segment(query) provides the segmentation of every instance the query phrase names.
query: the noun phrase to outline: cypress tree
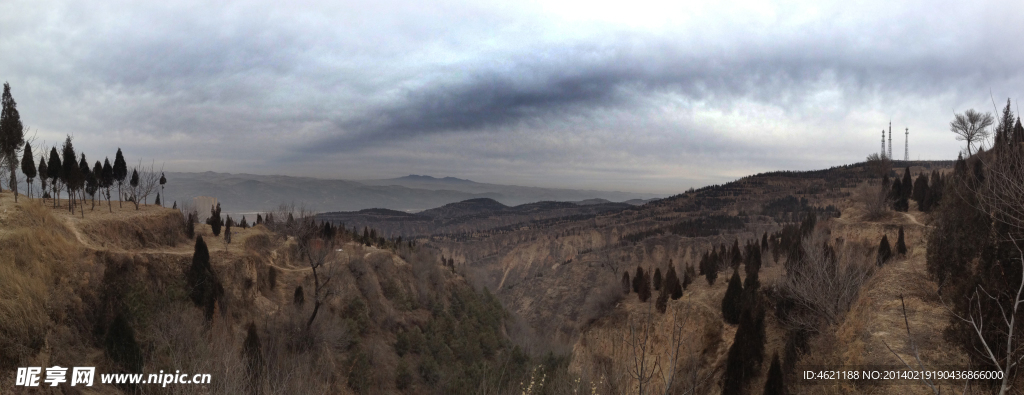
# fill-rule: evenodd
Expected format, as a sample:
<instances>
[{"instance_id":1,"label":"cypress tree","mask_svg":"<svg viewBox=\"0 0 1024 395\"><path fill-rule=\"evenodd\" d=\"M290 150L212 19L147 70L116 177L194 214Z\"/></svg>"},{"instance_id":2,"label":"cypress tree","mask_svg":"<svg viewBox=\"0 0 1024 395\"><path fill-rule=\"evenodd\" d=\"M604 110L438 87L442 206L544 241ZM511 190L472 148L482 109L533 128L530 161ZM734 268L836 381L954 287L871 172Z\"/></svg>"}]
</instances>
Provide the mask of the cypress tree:
<instances>
[{"instance_id":1,"label":"cypress tree","mask_svg":"<svg viewBox=\"0 0 1024 395\"><path fill-rule=\"evenodd\" d=\"M734 270L738 268L743 261L743 257L741 251L739 247L738 238L734 240L734 243L730 253L731 257L731 265Z\"/></svg>"},{"instance_id":2,"label":"cypress tree","mask_svg":"<svg viewBox=\"0 0 1024 395\"><path fill-rule=\"evenodd\" d=\"M48 167L46 163L45 156L41 156L39 161L37 174L40 180L41 187L40 188L41 193L45 195L47 191L47 179L49 175L48 172Z\"/></svg>"},{"instance_id":3,"label":"cypress tree","mask_svg":"<svg viewBox=\"0 0 1024 395\"><path fill-rule=\"evenodd\" d=\"M231 221L227 221L224 231L224 238L226 243L229 244L231 243Z\"/></svg>"},{"instance_id":4,"label":"cypress tree","mask_svg":"<svg viewBox=\"0 0 1024 395\"><path fill-rule=\"evenodd\" d=\"M686 289L691 284L695 281L696 275L694 267L691 265L687 265L684 274L682 282L682 289ZM678 299L674 293L673 298ZM682 296L681 289L679 295Z\"/></svg>"},{"instance_id":5,"label":"cypress tree","mask_svg":"<svg viewBox=\"0 0 1024 395\"><path fill-rule=\"evenodd\" d=\"M56 207L59 203L60 186L64 181L64 172L60 157L56 147L51 147L51 149L47 165L48 173L51 180L51 185L53 189L54 207Z\"/></svg>"},{"instance_id":6,"label":"cypress tree","mask_svg":"<svg viewBox=\"0 0 1024 395\"><path fill-rule=\"evenodd\" d=\"M876 258L878 266L881 266L888 262L892 255L892 251L891 246L887 238L887 235L883 235L878 248L877 258Z\"/></svg>"},{"instance_id":7,"label":"cypress tree","mask_svg":"<svg viewBox=\"0 0 1024 395\"><path fill-rule=\"evenodd\" d=\"M32 152L32 148L30 143L26 143L23 151L23 155L21 163L22 172L26 176L28 189L27 192L29 198L32 198L32 184L37 174L37 170Z\"/></svg>"},{"instance_id":8,"label":"cypress tree","mask_svg":"<svg viewBox=\"0 0 1024 395\"><path fill-rule=\"evenodd\" d=\"M189 296L193 303L198 306L204 308L204 314L207 320L212 319L216 302L223 293L223 289L220 284L211 266L209 251L206 244L201 235L196 238L196 243L192 262L186 278L189 289Z\"/></svg>"},{"instance_id":9,"label":"cypress tree","mask_svg":"<svg viewBox=\"0 0 1024 395\"><path fill-rule=\"evenodd\" d=\"M910 171L909 167L905 167L905 172L902 179L901 186L901 199L905 200L909 199L912 193L913 189L913 180Z\"/></svg>"},{"instance_id":10,"label":"cypress tree","mask_svg":"<svg viewBox=\"0 0 1024 395\"><path fill-rule=\"evenodd\" d=\"M221 217L221 209L219 201L216 206L211 208L211 215L209 223L213 232L214 236L219 236L223 225L223 220Z\"/></svg>"},{"instance_id":11,"label":"cypress tree","mask_svg":"<svg viewBox=\"0 0 1024 395\"><path fill-rule=\"evenodd\" d=\"M121 202L123 198L122 187L128 175L127 170L127 165L120 148L118 148L115 156L115 160L112 168L113 174L113 179L116 183L118 187L119 207L122 207Z\"/></svg>"},{"instance_id":12,"label":"cypress tree","mask_svg":"<svg viewBox=\"0 0 1024 395\"><path fill-rule=\"evenodd\" d=\"M642 279L640 283L640 287L638 293L641 302L647 302L650 298L652 294L651 283L651 277L649 273L645 272L642 275Z\"/></svg>"},{"instance_id":13,"label":"cypress tree","mask_svg":"<svg viewBox=\"0 0 1024 395\"><path fill-rule=\"evenodd\" d=\"M768 250L769 249L769 245L768 236L767 232L764 232L761 241L761 251L762 253Z\"/></svg>"},{"instance_id":14,"label":"cypress tree","mask_svg":"<svg viewBox=\"0 0 1024 395\"><path fill-rule=\"evenodd\" d=\"M661 290L662 284L662 280L663 280L660 268L656 268L653 278L653 284L654 290Z\"/></svg>"},{"instance_id":15,"label":"cypress tree","mask_svg":"<svg viewBox=\"0 0 1024 395\"><path fill-rule=\"evenodd\" d=\"M713 259L709 256L708 263L704 274L707 282L709 286L714 284L718 276L718 269L719 265L717 259Z\"/></svg>"},{"instance_id":16,"label":"cypress tree","mask_svg":"<svg viewBox=\"0 0 1024 395\"><path fill-rule=\"evenodd\" d=\"M776 351L773 355L772 361L768 372L768 376L765 385L763 395L786 395L787 393L784 381L784 377L781 365L779 361L778 353Z\"/></svg>"},{"instance_id":17,"label":"cypress tree","mask_svg":"<svg viewBox=\"0 0 1024 395\"><path fill-rule=\"evenodd\" d=\"M919 204L919 208L922 212L926 211L923 207L925 195L928 189L928 175L922 171L914 182L912 194L911 198Z\"/></svg>"},{"instance_id":18,"label":"cypress tree","mask_svg":"<svg viewBox=\"0 0 1024 395\"><path fill-rule=\"evenodd\" d=\"M15 197L15 202L18 202L18 184L16 174L17 165L18 163L17 152L25 142L24 137L23 125L20 119L20 115L16 107L16 103L12 97L9 84L5 82L3 88L2 99L0 99L0 132L0 153L7 162L10 174L10 185Z\"/></svg>"},{"instance_id":19,"label":"cypress tree","mask_svg":"<svg viewBox=\"0 0 1024 395\"><path fill-rule=\"evenodd\" d=\"M293 303L297 306L301 306L304 302L304 291L302 286L299 286L295 288L293 299Z\"/></svg>"},{"instance_id":20,"label":"cypress tree","mask_svg":"<svg viewBox=\"0 0 1024 395\"><path fill-rule=\"evenodd\" d=\"M629 272L624 270L621 282L623 293L628 295L630 293L631 289L631 285L629 277Z\"/></svg>"},{"instance_id":21,"label":"cypress tree","mask_svg":"<svg viewBox=\"0 0 1024 395\"><path fill-rule=\"evenodd\" d=\"M161 194L165 193L164 192L164 185L165 185L167 181L163 172L161 172L161 176L159 180L159 184L161 188ZM162 206L159 202L155 203ZM159 194L158 197L159 199Z\"/></svg>"},{"instance_id":22,"label":"cypress tree","mask_svg":"<svg viewBox=\"0 0 1024 395\"><path fill-rule=\"evenodd\" d=\"M73 205L81 177L82 177L81 170L76 159L76 154L70 137L68 135L62 148L62 161L64 181L68 191L69 201L69 211L73 212Z\"/></svg>"},{"instance_id":23,"label":"cypress tree","mask_svg":"<svg viewBox=\"0 0 1024 395\"><path fill-rule=\"evenodd\" d=\"M101 185L105 191L105 196L108 202L108 210L112 213L112 206L110 200L111 195L110 190L114 183L115 182L113 170L108 158L105 158L102 170Z\"/></svg>"},{"instance_id":24,"label":"cypress tree","mask_svg":"<svg viewBox=\"0 0 1024 395\"><path fill-rule=\"evenodd\" d=\"M129 184L132 188L132 193L131 191L132 196L130 196L130 201L132 201L138 211L139 207L139 197L135 195L135 189L139 184L139 177L137 169L132 169L132 174L129 181Z\"/></svg>"},{"instance_id":25,"label":"cypress tree","mask_svg":"<svg viewBox=\"0 0 1024 395\"><path fill-rule=\"evenodd\" d=\"M743 289L738 271L734 271L729 281L728 287L722 302L722 311L724 321L731 324L738 324L742 308L741 303Z\"/></svg>"},{"instance_id":26,"label":"cypress tree","mask_svg":"<svg viewBox=\"0 0 1024 395\"><path fill-rule=\"evenodd\" d=\"M155 204L162 207L162 203L160 198L160 194L158 193L156 197Z\"/></svg>"},{"instance_id":27,"label":"cypress tree","mask_svg":"<svg viewBox=\"0 0 1024 395\"><path fill-rule=\"evenodd\" d=\"M681 285L676 272L673 266L670 266L664 281L664 290L669 293L669 295L673 300L677 300L682 296L683 286Z\"/></svg>"},{"instance_id":28,"label":"cypress tree","mask_svg":"<svg viewBox=\"0 0 1024 395\"><path fill-rule=\"evenodd\" d=\"M247 329L247 334L243 344L242 357L246 365L246 373L248 385L250 386L250 393L257 394L260 392L263 368L265 363L263 355L261 343L254 323L250 322Z\"/></svg>"},{"instance_id":29,"label":"cypress tree","mask_svg":"<svg viewBox=\"0 0 1024 395\"><path fill-rule=\"evenodd\" d=\"M81 195L81 207L83 210L86 202L86 194L88 194L88 183L91 176L91 169L88 164L85 157L84 152L79 155L81 159L78 164L80 170L81 178L79 188ZM84 217L84 211L80 210L83 214Z\"/></svg>"},{"instance_id":30,"label":"cypress tree","mask_svg":"<svg viewBox=\"0 0 1024 395\"><path fill-rule=\"evenodd\" d=\"M896 244L896 253L901 256L905 256L907 252L907 249L904 238L904 230L903 226L900 226L898 232L898 240Z\"/></svg>"}]
</instances>

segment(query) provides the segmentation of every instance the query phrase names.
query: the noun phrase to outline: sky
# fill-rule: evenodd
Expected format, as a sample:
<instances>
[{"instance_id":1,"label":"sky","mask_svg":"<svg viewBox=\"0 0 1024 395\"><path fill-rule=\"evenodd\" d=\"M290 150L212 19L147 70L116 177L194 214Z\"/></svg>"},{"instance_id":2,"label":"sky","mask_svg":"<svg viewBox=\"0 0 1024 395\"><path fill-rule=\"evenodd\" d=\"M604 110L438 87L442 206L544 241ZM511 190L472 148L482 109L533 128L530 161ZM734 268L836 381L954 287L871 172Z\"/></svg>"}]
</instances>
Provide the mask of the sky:
<instances>
[{"instance_id":1,"label":"sky","mask_svg":"<svg viewBox=\"0 0 1024 395\"><path fill-rule=\"evenodd\" d=\"M948 130L953 114L970 108L991 112L1012 97L1014 110L1024 83L1024 56L1018 37L1024 37L1024 2L868 1L859 2L515 1L495 2L423 1L120 1L88 2L6 0L0 3L0 80L9 82L21 116L37 146L50 146L70 135L90 161L113 155L119 146L130 163L149 162L167 170L273 174L359 180L419 174L460 177L490 183L672 194L765 171L818 169L861 161L880 148L880 132L892 121L894 157L902 159L906 127L910 131L910 159L954 159L962 146Z\"/></svg>"}]
</instances>

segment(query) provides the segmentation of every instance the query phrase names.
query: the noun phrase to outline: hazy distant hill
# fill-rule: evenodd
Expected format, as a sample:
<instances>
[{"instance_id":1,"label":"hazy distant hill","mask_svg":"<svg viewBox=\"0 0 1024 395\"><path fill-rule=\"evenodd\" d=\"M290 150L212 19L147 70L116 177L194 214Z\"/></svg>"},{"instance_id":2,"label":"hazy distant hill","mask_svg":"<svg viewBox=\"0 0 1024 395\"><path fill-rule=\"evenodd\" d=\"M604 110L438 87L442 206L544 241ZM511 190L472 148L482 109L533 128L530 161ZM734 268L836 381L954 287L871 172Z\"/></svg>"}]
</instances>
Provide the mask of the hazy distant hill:
<instances>
[{"instance_id":1,"label":"hazy distant hill","mask_svg":"<svg viewBox=\"0 0 1024 395\"><path fill-rule=\"evenodd\" d=\"M225 212L247 212L267 210L283 203L303 204L316 211L353 211L372 208L384 208L403 211L418 211L477 198L488 198L505 205L513 206L540 201L576 201L598 198L614 201L656 198L654 194L540 188L487 184L449 177L410 176L387 180L352 181L283 176L272 176L207 172L199 173L169 173L164 200L167 204L190 201L196 196L210 196L218 198Z\"/></svg>"},{"instance_id":2,"label":"hazy distant hill","mask_svg":"<svg viewBox=\"0 0 1024 395\"><path fill-rule=\"evenodd\" d=\"M612 202L622 202L630 200L646 200L663 197L655 194L614 191L580 190L531 187L482 183L451 177L438 178L424 175L410 175L405 177L377 180L362 180L358 182L368 185L393 185L419 189L436 190L450 190L476 194L493 193L499 196L492 198L505 205L512 206L541 201L583 201L591 199L602 199Z\"/></svg>"}]
</instances>

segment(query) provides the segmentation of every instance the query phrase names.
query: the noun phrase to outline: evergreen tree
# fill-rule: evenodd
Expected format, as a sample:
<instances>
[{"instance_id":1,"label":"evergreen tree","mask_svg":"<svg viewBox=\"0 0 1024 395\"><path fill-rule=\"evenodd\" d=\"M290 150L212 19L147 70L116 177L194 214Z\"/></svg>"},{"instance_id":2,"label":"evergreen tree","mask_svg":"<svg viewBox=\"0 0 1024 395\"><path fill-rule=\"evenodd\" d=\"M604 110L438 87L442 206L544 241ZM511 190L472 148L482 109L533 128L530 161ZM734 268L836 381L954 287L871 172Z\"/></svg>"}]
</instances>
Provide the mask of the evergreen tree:
<instances>
[{"instance_id":1,"label":"evergreen tree","mask_svg":"<svg viewBox=\"0 0 1024 395\"><path fill-rule=\"evenodd\" d=\"M263 218L261 214L259 213L257 214L256 225L261 225L263 222Z\"/></svg>"},{"instance_id":2,"label":"evergreen tree","mask_svg":"<svg viewBox=\"0 0 1024 395\"><path fill-rule=\"evenodd\" d=\"M127 165L120 148L118 148L112 169L113 173L113 179L116 183L118 187L119 207L121 207L121 201L123 198L122 187L128 175Z\"/></svg>"},{"instance_id":3,"label":"evergreen tree","mask_svg":"<svg viewBox=\"0 0 1024 395\"><path fill-rule=\"evenodd\" d=\"M249 393L254 394L260 393L261 384L265 362L262 351L262 348L255 324L250 322L247 328L247 334L243 343L242 358L245 364L247 380L249 387Z\"/></svg>"},{"instance_id":4,"label":"evergreen tree","mask_svg":"<svg viewBox=\"0 0 1024 395\"><path fill-rule=\"evenodd\" d=\"M209 251L206 244L201 235L196 238L196 243L192 262L186 278L189 289L189 296L193 303L198 306L204 308L204 314L207 320L212 319L216 303L223 293L223 289L212 268L210 261Z\"/></svg>"},{"instance_id":5,"label":"evergreen tree","mask_svg":"<svg viewBox=\"0 0 1024 395\"><path fill-rule=\"evenodd\" d=\"M768 376L765 385L763 395L786 395L787 393L784 381L784 376L781 365L779 361L778 353L774 353L770 367L768 372Z\"/></svg>"},{"instance_id":6,"label":"evergreen tree","mask_svg":"<svg viewBox=\"0 0 1024 395\"><path fill-rule=\"evenodd\" d=\"M132 169L132 174L129 181L129 184L131 188L131 195L129 198L131 202L135 205L137 210L139 209L139 196L135 196L135 191L138 186L140 181L139 176L137 169Z\"/></svg>"},{"instance_id":7,"label":"evergreen tree","mask_svg":"<svg viewBox=\"0 0 1024 395\"><path fill-rule=\"evenodd\" d=\"M30 143L26 143L24 147L22 160L21 163L22 172L26 177L28 190L27 191L28 197L32 198L32 184L37 174L37 170L32 152L32 148Z\"/></svg>"},{"instance_id":8,"label":"evergreen tree","mask_svg":"<svg viewBox=\"0 0 1024 395\"><path fill-rule=\"evenodd\" d=\"M295 288L295 289L293 297L293 303L297 306L301 306L304 302L304 291L302 286L299 286Z\"/></svg>"},{"instance_id":9,"label":"evergreen tree","mask_svg":"<svg viewBox=\"0 0 1024 395\"><path fill-rule=\"evenodd\" d=\"M738 324L742 308L741 303L743 289L738 271L734 271L729 281L728 287L722 302L722 311L724 321L731 324Z\"/></svg>"},{"instance_id":10,"label":"evergreen tree","mask_svg":"<svg viewBox=\"0 0 1024 395\"><path fill-rule=\"evenodd\" d=\"M81 170L76 159L77 157L70 137L68 135L62 148L62 157L61 161L63 169L64 182L68 192L69 200L69 211L73 212L73 207L76 194L79 188L79 184L82 177Z\"/></svg>"},{"instance_id":11,"label":"evergreen tree","mask_svg":"<svg viewBox=\"0 0 1024 395\"><path fill-rule=\"evenodd\" d=\"M630 293L631 289L631 285L629 277L629 272L627 271L623 271L623 274L621 282L623 293L628 295Z\"/></svg>"},{"instance_id":12,"label":"evergreen tree","mask_svg":"<svg viewBox=\"0 0 1024 395\"><path fill-rule=\"evenodd\" d=\"M901 199L908 200L911 196L913 189L913 180L910 171L909 167L905 167L905 172L902 179L901 188Z\"/></svg>"},{"instance_id":13,"label":"evergreen tree","mask_svg":"<svg viewBox=\"0 0 1024 395\"><path fill-rule=\"evenodd\" d=\"M709 286L714 284L718 276L719 265L716 259L712 259L710 255L709 256L708 263L704 274L707 282Z\"/></svg>"},{"instance_id":14,"label":"evergreen tree","mask_svg":"<svg viewBox=\"0 0 1024 395\"><path fill-rule=\"evenodd\" d=\"M654 290L661 290L662 284L662 280L663 280L660 268L656 268L653 278L653 284Z\"/></svg>"},{"instance_id":15,"label":"evergreen tree","mask_svg":"<svg viewBox=\"0 0 1024 395\"><path fill-rule=\"evenodd\" d=\"M765 316L763 307L757 305L743 312L734 339L733 343L728 352L728 358L724 377L723 394L737 394L742 393L747 384L758 374L763 359L765 336L764 320Z\"/></svg>"},{"instance_id":16,"label":"evergreen tree","mask_svg":"<svg viewBox=\"0 0 1024 395\"><path fill-rule=\"evenodd\" d=\"M160 198L160 194L158 193L156 197L155 204L162 207L162 203Z\"/></svg>"},{"instance_id":17,"label":"evergreen tree","mask_svg":"<svg viewBox=\"0 0 1024 395\"><path fill-rule=\"evenodd\" d=\"M99 187L99 181L96 175L98 173L94 170L98 170L101 174L102 168L98 160L94 169L90 171L88 177L86 181L86 193L91 197L92 203L91 209L94 210L95 208L95 195Z\"/></svg>"},{"instance_id":18,"label":"evergreen tree","mask_svg":"<svg viewBox=\"0 0 1024 395\"><path fill-rule=\"evenodd\" d=\"M739 247L738 239L735 239L733 246L730 253L731 257L731 266L735 271L743 261L743 257L741 251Z\"/></svg>"},{"instance_id":19,"label":"evergreen tree","mask_svg":"<svg viewBox=\"0 0 1024 395\"><path fill-rule=\"evenodd\" d=\"M8 165L10 176L9 180L11 189L14 193L16 203L18 199L18 191L17 172L16 172L18 161L17 153L25 143L23 127L15 102L11 94L9 83L4 83L2 98L0 101L1 110L0 108L0 154Z\"/></svg>"},{"instance_id":20,"label":"evergreen tree","mask_svg":"<svg viewBox=\"0 0 1024 395\"><path fill-rule=\"evenodd\" d=\"M226 245L231 243L231 221L227 221L226 225L224 229L224 237Z\"/></svg>"},{"instance_id":21,"label":"evergreen tree","mask_svg":"<svg viewBox=\"0 0 1024 395\"><path fill-rule=\"evenodd\" d=\"M1011 109L1011 103L1009 98L1005 107L999 119L999 122L996 128L994 147L996 148L1000 148L1013 143L1013 133L1015 117Z\"/></svg>"},{"instance_id":22,"label":"evergreen tree","mask_svg":"<svg viewBox=\"0 0 1024 395\"><path fill-rule=\"evenodd\" d=\"M40 180L41 185L40 190L43 194L47 194L47 180L49 175L48 172L48 167L46 163L45 156L41 156L39 161L37 174Z\"/></svg>"},{"instance_id":23,"label":"evergreen tree","mask_svg":"<svg viewBox=\"0 0 1024 395\"><path fill-rule=\"evenodd\" d=\"M63 168L59 154L56 147L51 147L47 166L49 177L51 181L51 186L54 192L53 196L54 200L54 208L59 204L60 190L65 178Z\"/></svg>"},{"instance_id":24,"label":"evergreen tree","mask_svg":"<svg viewBox=\"0 0 1024 395\"><path fill-rule=\"evenodd\" d=\"M159 184L161 188L161 194L163 194L164 190L164 185L165 185L167 181L163 172L161 172L161 176L159 180ZM155 203L162 206L159 202ZM159 199L159 195L158 193L158 197Z\"/></svg>"},{"instance_id":25,"label":"evergreen tree","mask_svg":"<svg viewBox=\"0 0 1024 395\"><path fill-rule=\"evenodd\" d=\"M81 196L81 208L84 209L86 201L86 196L88 193L88 183L91 176L91 169L88 164L85 156L83 152L79 155L81 159L78 164L80 170L81 178L79 189ZM83 214L84 217L84 211Z\"/></svg>"},{"instance_id":26,"label":"evergreen tree","mask_svg":"<svg viewBox=\"0 0 1024 395\"><path fill-rule=\"evenodd\" d=\"M111 192L110 190L113 185L115 181L113 170L108 158L105 158L104 163L102 169L101 178L101 185L105 191L105 196L108 202L108 210L112 213L112 207L110 199L111 197Z\"/></svg>"},{"instance_id":27,"label":"evergreen tree","mask_svg":"<svg viewBox=\"0 0 1024 395\"><path fill-rule=\"evenodd\" d=\"M923 212L927 211L923 205L925 202L924 198L926 193L928 189L928 176L926 173L922 172L917 178L913 184L912 199L918 203L919 209Z\"/></svg>"},{"instance_id":28,"label":"evergreen tree","mask_svg":"<svg viewBox=\"0 0 1024 395\"><path fill-rule=\"evenodd\" d=\"M651 277L649 273L643 271L642 275L638 295L641 302L647 302L650 298L652 294L651 283Z\"/></svg>"},{"instance_id":29,"label":"evergreen tree","mask_svg":"<svg viewBox=\"0 0 1024 395\"><path fill-rule=\"evenodd\" d=\"M209 223L213 232L214 236L219 236L223 225L223 220L221 217L221 209L219 201L216 206L211 208L211 215Z\"/></svg>"},{"instance_id":30,"label":"evergreen tree","mask_svg":"<svg viewBox=\"0 0 1024 395\"><path fill-rule=\"evenodd\" d=\"M670 266L667 272L664 282L664 289L669 295L673 300L677 300L682 296L683 286L681 285L676 272L673 266Z\"/></svg>"},{"instance_id":31,"label":"evergreen tree","mask_svg":"<svg viewBox=\"0 0 1024 395\"><path fill-rule=\"evenodd\" d=\"M903 226L900 226L898 232L898 240L896 244L896 253L901 256L905 256L907 253L907 248L905 243L904 234L904 230Z\"/></svg>"},{"instance_id":32,"label":"evergreen tree","mask_svg":"<svg viewBox=\"0 0 1024 395\"><path fill-rule=\"evenodd\" d=\"M883 235L883 236L880 242L877 254L877 262L878 266L881 266L888 262L888 261L892 256L892 251L891 246L887 238L887 235Z\"/></svg>"},{"instance_id":33,"label":"evergreen tree","mask_svg":"<svg viewBox=\"0 0 1024 395\"><path fill-rule=\"evenodd\" d=\"M768 236L767 232L764 232L761 241L761 251L762 253L768 250L769 248L769 243Z\"/></svg>"}]
</instances>

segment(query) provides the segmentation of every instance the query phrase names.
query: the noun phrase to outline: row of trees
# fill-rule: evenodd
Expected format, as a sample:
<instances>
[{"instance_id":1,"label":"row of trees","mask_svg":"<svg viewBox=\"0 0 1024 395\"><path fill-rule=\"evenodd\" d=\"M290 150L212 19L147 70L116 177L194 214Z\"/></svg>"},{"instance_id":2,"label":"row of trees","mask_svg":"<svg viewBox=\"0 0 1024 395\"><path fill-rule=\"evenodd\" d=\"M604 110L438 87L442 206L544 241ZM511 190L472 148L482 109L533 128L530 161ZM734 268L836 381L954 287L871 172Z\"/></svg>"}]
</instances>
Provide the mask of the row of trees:
<instances>
[{"instance_id":1,"label":"row of trees","mask_svg":"<svg viewBox=\"0 0 1024 395\"><path fill-rule=\"evenodd\" d=\"M161 188L167 182L162 172L157 172L152 165L145 167L140 164L132 169L129 178L129 169L119 147L112 164L107 157L102 164L98 161L90 165L84 153L76 153L71 136L67 136L62 146L51 147L47 158L45 148L37 163L33 153L32 138L26 139L22 122L10 89L10 85L5 82L2 98L2 111L0 115L0 167L6 168L10 188L18 201L19 167L27 182L28 195L31 199L34 180L38 178L43 198L53 197L54 207L58 205L61 191L68 195L68 209L73 213L76 206L83 208L88 196L92 199L92 208L95 209L95 201L98 193L108 200L108 209L112 212L111 190L116 184L120 206L122 200L129 200L139 209L140 199L144 204L156 190L158 184ZM121 192L127 184L127 193Z\"/></svg>"}]
</instances>

